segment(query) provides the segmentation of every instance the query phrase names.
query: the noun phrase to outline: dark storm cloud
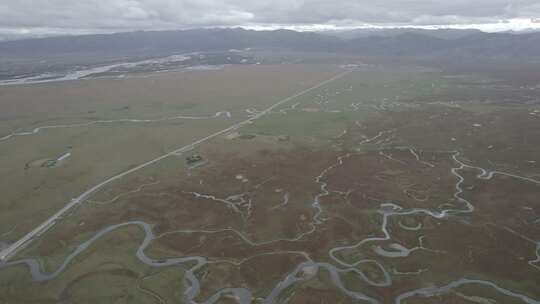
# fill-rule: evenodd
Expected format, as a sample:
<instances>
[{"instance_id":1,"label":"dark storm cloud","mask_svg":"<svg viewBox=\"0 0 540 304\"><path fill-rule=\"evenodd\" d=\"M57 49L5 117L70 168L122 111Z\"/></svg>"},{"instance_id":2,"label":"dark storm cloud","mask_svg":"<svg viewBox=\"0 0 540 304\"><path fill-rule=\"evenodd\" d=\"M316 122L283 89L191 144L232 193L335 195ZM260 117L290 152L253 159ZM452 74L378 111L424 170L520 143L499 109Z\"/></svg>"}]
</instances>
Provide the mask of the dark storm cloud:
<instances>
[{"instance_id":1,"label":"dark storm cloud","mask_svg":"<svg viewBox=\"0 0 540 304\"><path fill-rule=\"evenodd\" d=\"M77 33L130 30L172 29L203 26L290 25L339 25L372 24L389 26L400 25L484 24L517 18L536 19L540 18L540 2L536 0L455 0L451 1L429 0L223 0L89 0L82 1L65 0L0 0L0 33L16 34Z\"/></svg>"}]
</instances>

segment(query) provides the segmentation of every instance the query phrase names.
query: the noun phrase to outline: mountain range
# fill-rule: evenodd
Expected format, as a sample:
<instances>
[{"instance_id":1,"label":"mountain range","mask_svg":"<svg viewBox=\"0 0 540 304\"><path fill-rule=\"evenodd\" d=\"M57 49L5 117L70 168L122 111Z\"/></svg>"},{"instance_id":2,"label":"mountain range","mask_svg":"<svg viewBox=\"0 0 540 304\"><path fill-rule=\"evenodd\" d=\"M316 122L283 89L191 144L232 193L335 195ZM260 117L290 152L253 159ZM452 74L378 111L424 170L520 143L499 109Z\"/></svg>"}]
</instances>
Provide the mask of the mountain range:
<instances>
[{"instance_id":1,"label":"mountain range","mask_svg":"<svg viewBox=\"0 0 540 304\"><path fill-rule=\"evenodd\" d=\"M540 56L540 33L535 32L522 34L506 33L487 33L474 30L442 30L438 31L406 30L336 33L299 32L287 30L263 31L246 30L239 28L227 29L197 29L177 31L148 31L93 35L56 37L0 42L0 57L9 58L44 57L66 54L105 54L118 56L143 55L163 55L183 52L206 51L217 51L248 48L277 49L311 52L349 53L367 56L392 56L419 58L509 59L524 60L537 60Z\"/></svg>"}]
</instances>

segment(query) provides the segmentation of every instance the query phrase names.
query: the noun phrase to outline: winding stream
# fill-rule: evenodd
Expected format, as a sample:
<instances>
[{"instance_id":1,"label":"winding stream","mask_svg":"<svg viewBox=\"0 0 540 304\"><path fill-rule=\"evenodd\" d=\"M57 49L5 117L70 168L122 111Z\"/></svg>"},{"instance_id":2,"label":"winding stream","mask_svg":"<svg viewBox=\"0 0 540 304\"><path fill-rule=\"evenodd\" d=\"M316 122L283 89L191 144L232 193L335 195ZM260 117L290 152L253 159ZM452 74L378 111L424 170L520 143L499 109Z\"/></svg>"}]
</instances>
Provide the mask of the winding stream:
<instances>
[{"instance_id":1,"label":"winding stream","mask_svg":"<svg viewBox=\"0 0 540 304\"><path fill-rule=\"evenodd\" d=\"M464 177L459 173L467 168L479 171L478 179L491 179L495 175L504 175L540 185L540 181L499 171L491 171L465 164L459 160L460 152L453 152L451 158L458 165L449 171L456 177L455 191L453 196L460 207L450 207L433 210L422 208L406 209L394 203L381 203L377 212L382 219L380 236L369 237L352 244L330 248L328 255L334 264L313 261L307 254L302 253L307 260L298 265L279 282L261 302L267 304L274 303L288 287L312 279L321 271L326 271L335 287L351 298L374 304L382 302L359 291L354 291L346 288L339 274L353 272L366 283L375 287L389 287L393 283L391 273L375 259L364 259L350 263L339 258L338 252L357 249L368 243L387 241L393 238L388 230L389 217L399 217L422 214L438 219L444 219L450 216L474 212L475 208L469 201L462 197ZM311 206L315 210L309 230L301 233L291 239L279 239L262 242L253 242L241 232L231 228L213 231L180 230L169 232L160 236L155 235L151 224L141 221L131 221L106 227L78 246L63 261L56 270L49 273L42 270L39 259L29 258L5 262L0 262L0 269L22 265L28 268L33 279L40 282L53 280L65 270L77 256L86 250L102 237L116 230L130 226L138 226L144 233L144 238L134 254L143 263L152 267L159 268L185 264L194 264L184 275L184 302L189 303L196 303L194 299L200 294L201 282L195 274L201 268L216 261L209 258L198 256L178 257L162 259L154 259L145 254L146 248L156 239L167 234L198 232L203 233L233 232L249 245L258 246L281 241L297 241L315 232L318 226L323 224L321 199L331 193L324 179L329 171L344 164L343 160L354 154L347 154L338 157L336 162L324 170L314 179L320 187L320 192L314 196ZM212 138L237 129L246 124L250 123L268 113L280 105L346 74L342 73L313 87L280 101L263 111L249 109L250 118L148 162L111 178L86 191L60 211L58 217L74 206L86 200L90 195L109 183L135 171L157 162L175 153L180 153ZM394 303L399 304L408 299L417 296L427 297L447 293L462 286L473 284L487 286L507 296L515 298L529 304L540 304L540 301L501 287L491 281L461 278L446 285L420 288L404 292L396 297ZM210 296L204 303L216 303L224 295L232 296L239 304L250 304L253 297L251 291L245 288L225 288ZM85 126L100 123L125 122L149 122L185 118L183 115L155 120L133 120L97 121L83 124L71 125L45 126L26 132L13 133L0 139L1 142L15 136L31 135L46 129ZM379 246L375 253L389 257L399 257L406 256L415 250L426 249L422 246L409 249L396 243L390 247L395 251L388 251ZM209 195L192 192L195 197L217 200L237 210L237 204L245 202L241 195L220 199ZM376 281L370 278L362 269L366 265L376 265L383 277ZM45 223L29 234L28 239L32 239L47 230L55 221L55 214L50 222ZM377 145L389 140L380 138L394 131L382 131L374 137L364 140L360 144L370 143L378 139ZM416 160L432 168L431 163L421 161L419 156L414 150L410 149ZM401 228L416 231L422 228L420 223L417 227L402 226ZM223 116L231 117L229 112L218 112L214 117ZM537 243L536 254L540 261L540 243ZM288 193L285 193L282 206L288 202ZM279 254L280 252L273 252L268 254ZM299 252L281 252L290 254ZM296 104L290 108L295 109Z\"/></svg>"},{"instance_id":2,"label":"winding stream","mask_svg":"<svg viewBox=\"0 0 540 304\"><path fill-rule=\"evenodd\" d=\"M85 127L102 124L129 123L145 123L143 124L151 123L164 122L174 120L184 119L189 120L198 120L216 118L223 116L231 119L231 113L227 111L221 111L214 114L215 115L199 116L178 115L176 116L159 118L155 119L132 119L124 118L126 119L104 120L96 120L88 122L82 123L69 124L59 125L52 125L37 127L29 131L24 131L14 132L10 134L0 137L0 142L8 140L14 137L34 135L39 133L45 130L54 129L72 128Z\"/></svg>"},{"instance_id":3,"label":"winding stream","mask_svg":"<svg viewBox=\"0 0 540 304\"><path fill-rule=\"evenodd\" d=\"M323 270L327 272L333 284L349 297L369 303L377 304L382 302L361 292L347 289L342 280L340 274L346 272L353 272L370 285L380 287L387 287L392 285L392 278L389 272L376 260L364 259L351 264L340 259L335 255L340 251L350 249L356 249L369 242L384 241L390 240L391 236L387 228L389 217L424 214L438 219L442 219L450 215L474 212L474 207L469 201L461 197L464 178L460 173L463 169L469 168L478 169L481 173L477 178L491 178L496 172L489 174L483 169L466 165L458 159L460 152L454 152L451 158L459 165L450 171L457 179L455 189L454 198L463 205L463 209L445 209L438 211L419 208L405 209L394 203L381 203L378 212L382 217L381 231L383 236L369 237L351 245L336 247L329 250L329 256L338 266L327 263L315 262L306 255L307 261L300 264L272 289L262 303L268 304L273 303L287 288L300 282L308 281L316 276L319 271ZM60 275L77 256L102 237L118 229L130 226L139 226L144 232L144 239L136 251L136 256L142 263L154 267L168 267L181 264L196 263L193 267L186 271L184 278L184 300L188 303L196 303L194 299L199 295L201 283L194 273L199 269L210 263L216 263L204 257L196 256L170 258L157 260L147 256L145 250L156 237L150 224L140 221L132 221L124 223L108 226L80 245L64 259L63 263L54 271L50 273L42 272L39 260L29 258L0 264L0 269L20 265L27 265L33 279L37 281L46 281L51 280ZM433 287L421 288L402 293L395 298L395 304L399 304L409 298L417 296L432 296L447 293L461 286L472 284L481 285L493 288L500 293L520 300L528 304L540 304L539 301L501 287L491 281L462 278L439 287ZM314 181L321 186L321 192L315 196L312 207L318 210L313 217L312 229L303 233L292 241L301 239L308 234L313 233L322 221L319 217L322 212L320 204L320 198L329 194L328 185L322 180L328 172L334 168L343 164L343 159L351 155L347 155L338 157L337 162L324 170ZM216 303L223 295L232 296L239 304L249 304L252 300L252 294L250 290L243 288L225 288L210 296L204 303ZM373 281L360 270L364 264L375 264L384 276L380 282ZM422 245L413 249L408 249L395 243L391 249L397 250L397 256L408 255L412 250L423 249ZM254 246L280 241L276 240L260 243L255 243L251 241L240 232L233 229L225 229L220 231L231 231L235 233L248 243ZM187 230L171 231L165 234L194 232ZM382 136L382 132L373 138L363 141L369 142ZM379 253L385 254L389 253L381 249ZM219 231L206 231L213 234Z\"/></svg>"}]
</instances>

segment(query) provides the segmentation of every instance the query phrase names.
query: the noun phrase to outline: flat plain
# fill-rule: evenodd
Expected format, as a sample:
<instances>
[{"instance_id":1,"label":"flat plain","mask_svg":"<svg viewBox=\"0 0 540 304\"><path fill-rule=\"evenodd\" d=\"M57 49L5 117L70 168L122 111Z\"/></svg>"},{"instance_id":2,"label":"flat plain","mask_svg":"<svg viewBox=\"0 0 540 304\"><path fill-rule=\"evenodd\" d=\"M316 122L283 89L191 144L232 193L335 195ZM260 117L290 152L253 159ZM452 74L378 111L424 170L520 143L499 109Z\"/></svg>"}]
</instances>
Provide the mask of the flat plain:
<instances>
[{"instance_id":1,"label":"flat plain","mask_svg":"<svg viewBox=\"0 0 540 304\"><path fill-rule=\"evenodd\" d=\"M540 303L540 125L540 87L485 75L455 75L426 67L355 62L348 65L327 63L229 65L219 70L140 74L124 78L101 78L0 88L0 158L2 195L0 221L0 244L8 247L86 190L120 174L88 195L44 233L38 235L0 267L0 303L500 303Z\"/></svg>"}]
</instances>

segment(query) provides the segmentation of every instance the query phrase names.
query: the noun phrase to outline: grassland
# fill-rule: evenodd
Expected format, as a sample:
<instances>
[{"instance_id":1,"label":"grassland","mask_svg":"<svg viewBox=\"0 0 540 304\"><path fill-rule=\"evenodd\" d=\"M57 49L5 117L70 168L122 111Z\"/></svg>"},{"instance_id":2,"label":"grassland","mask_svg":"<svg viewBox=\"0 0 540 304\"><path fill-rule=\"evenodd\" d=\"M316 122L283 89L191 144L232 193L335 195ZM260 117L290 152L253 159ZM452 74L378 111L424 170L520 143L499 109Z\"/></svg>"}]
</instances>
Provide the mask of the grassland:
<instances>
[{"instance_id":1,"label":"grassland","mask_svg":"<svg viewBox=\"0 0 540 304\"><path fill-rule=\"evenodd\" d=\"M187 153L165 159L103 187L12 260L37 259L43 272L51 273L65 262L67 256L98 233L105 233L66 264L65 269L53 278L35 282L24 265L0 267L0 303L68 303L178 303L201 302L237 303L399 303L539 303L539 253L540 144L533 139L540 137L540 106L533 98L537 92L501 80L475 75L466 79L428 68L375 65L361 65L337 80L295 97L248 124L215 137ZM229 67L219 71L156 75L118 80L89 80L80 82L8 88L0 93L9 97L3 106L12 111L2 126L7 130L67 122L72 123L131 117L150 119L179 115L208 115L205 119L181 119L140 124L127 122L47 130L2 141L0 162L10 179L2 182L3 199L0 232L14 230L0 238L8 242L16 239L93 183L257 114L272 104L342 72L338 65L284 65ZM29 161L61 155L68 149L73 155L64 163L52 168L24 168ZM199 154L205 161L192 169L186 162L186 155ZM496 99L502 87L512 101L510 105ZM212 114L228 110L232 117ZM81 96L74 105L70 96ZM28 97L43 96L39 102Z\"/></svg>"},{"instance_id":2,"label":"grassland","mask_svg":"<svg viewBox=\"0 0 540 304\"><path fill-rule=\"evenodd\" d=\"M45 126L69 126L61 128L42 129L38 133L8 138L0 142L2 151L0 162L5 178L1 178L0 187L3 196L0 207L11 211L2 213L0 221L0 231L7 231L16 226L11 238L17 238L89 187L109 177L231 125L246 118L245 109L253 106L266 107L280 98L285 97L328 78L338 70L334 67L328 66L281 67L267 66L255 71L255 67L230 67L222 71L204 72L189 72L170 75L159 75L149 78L134 78L119 80L91 80L42 85L7 87L2 88L0 101L5 119L1 129L5 135ZM59 168L24 168L32 161L56 158L69 151L73 154ZM175 117L180 115L189 117L153 122L116 121L124 119L152 120ZM215 117L216 112L230 111L230 118L226 115ZM90 125L76 126L98 121L113 121ZM272 83L271 87L264 84Z\"/></svg>"}]
</instances>

